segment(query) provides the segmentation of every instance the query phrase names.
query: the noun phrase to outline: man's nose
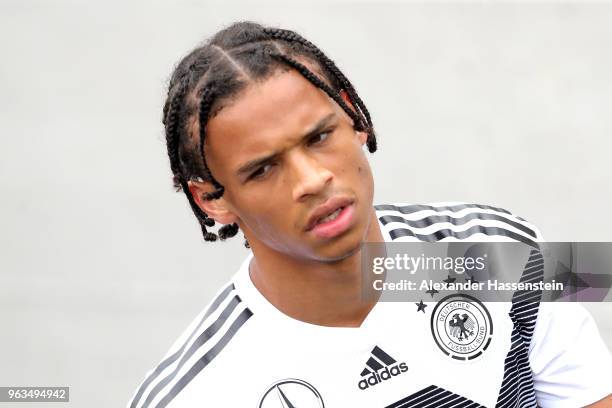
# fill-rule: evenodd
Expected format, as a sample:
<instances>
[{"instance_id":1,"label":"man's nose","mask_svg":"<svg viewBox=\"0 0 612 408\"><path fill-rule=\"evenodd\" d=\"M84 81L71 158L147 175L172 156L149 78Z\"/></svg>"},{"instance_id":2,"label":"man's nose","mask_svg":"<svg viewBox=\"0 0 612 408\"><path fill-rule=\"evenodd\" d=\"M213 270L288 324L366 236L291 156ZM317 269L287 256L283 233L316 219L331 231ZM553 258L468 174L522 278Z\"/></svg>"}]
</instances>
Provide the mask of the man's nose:
<instances>
[{"instance_id":1,"label":"man's nose","mask_svg":"<svg viewBox=\"0 0 612 408\"><path fill-rule=\"evenodd\" d=\"M305 154L295 154L292 158L292 162L296 179L296 183L293 189L293 199L298 202L310 195L315 195L321 192L333 178L333 173L323 166L315 159Z\"/></svg>"}]
</instances>

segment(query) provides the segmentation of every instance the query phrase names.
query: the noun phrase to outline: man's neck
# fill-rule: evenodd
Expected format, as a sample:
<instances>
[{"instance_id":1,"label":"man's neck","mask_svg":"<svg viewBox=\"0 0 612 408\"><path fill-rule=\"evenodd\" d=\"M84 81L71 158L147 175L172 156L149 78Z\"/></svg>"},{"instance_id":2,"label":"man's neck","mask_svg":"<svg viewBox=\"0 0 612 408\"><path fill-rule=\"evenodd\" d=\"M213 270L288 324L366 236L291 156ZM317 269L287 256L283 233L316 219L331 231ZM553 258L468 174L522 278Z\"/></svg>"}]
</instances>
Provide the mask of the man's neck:
<instances>
[{"instance_id":1,"label":"man's neck","mask_svg":"<svg viewBox=\"0 0 612 408\"><path fill-rule=\"evenodd\" d=\"M331 263L312 262L308 264L292 258L282 257L257 256L257 249L253 248L254 256L249 267L250 277L259 292L272 304L283 313L295 319L317 325L339 327L359 327L377 301L377 297L365 300L362 286L361 251L359 250L340 261ZM374 209L372 207L370 223L364 242L383 242L384 240Z\"/></svg>"}]
</instances>

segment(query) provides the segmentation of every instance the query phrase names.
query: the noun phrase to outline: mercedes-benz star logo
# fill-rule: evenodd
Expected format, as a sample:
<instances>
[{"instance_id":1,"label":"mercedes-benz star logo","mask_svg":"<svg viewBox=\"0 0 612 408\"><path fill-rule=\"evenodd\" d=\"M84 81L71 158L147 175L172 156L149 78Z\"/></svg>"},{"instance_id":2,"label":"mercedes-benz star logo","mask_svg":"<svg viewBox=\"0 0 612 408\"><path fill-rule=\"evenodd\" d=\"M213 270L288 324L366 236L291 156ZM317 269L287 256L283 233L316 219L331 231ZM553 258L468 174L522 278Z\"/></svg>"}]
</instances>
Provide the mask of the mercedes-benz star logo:
<instances>
[{"instance_id":1,"label":"mercedes-benz star logo","mask_svg":"<svg viewBox=\"0 0 612 408\"><path fill-rule=\"evenodd\" d=\"M322 398L319 392L310 384L305 381L297 379L285 379L276 382L269 386L261 398L258 407L261 408L324 408L325 406Z\"/></svg>"}]
</instances>

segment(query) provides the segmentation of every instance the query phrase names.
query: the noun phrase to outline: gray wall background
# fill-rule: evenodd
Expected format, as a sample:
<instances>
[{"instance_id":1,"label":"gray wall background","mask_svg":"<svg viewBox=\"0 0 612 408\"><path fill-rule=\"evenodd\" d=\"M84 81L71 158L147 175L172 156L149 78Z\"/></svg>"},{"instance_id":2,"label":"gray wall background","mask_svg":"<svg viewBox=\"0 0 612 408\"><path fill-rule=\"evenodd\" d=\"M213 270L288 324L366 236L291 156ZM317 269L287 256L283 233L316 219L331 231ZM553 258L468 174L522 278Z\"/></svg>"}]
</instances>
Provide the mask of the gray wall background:
<instances>
[{"instance_id":1,"label":"gray wall background","mask_svg":"<svg viewBox=\"0 0 612 408\"><path fill-rule=\"evenodd\" d=\"M166 82L175 63L197 43L232 20L247 19L297 29L327 52L350 77L373 114L381 150L370 158L377 178L375 202L473 201L505 207L538 225L547 240L612 241L612 218L607 215L612 199L609 153L612 146L612 5L608 3L395 3L337 1L293 4L252 2L214 3L199 1L159 2L83 2L54 0L37 2L7 1L0 2L0 90L1 163L0 176L0 385L70 385L72 407L122 407L144 376L214 293L234 272L246 252L239 240L205 245L184 197L172 191L160 117ZM611 305L590 304L609 347L612 343Z\"/></svg>"}]
</instances>

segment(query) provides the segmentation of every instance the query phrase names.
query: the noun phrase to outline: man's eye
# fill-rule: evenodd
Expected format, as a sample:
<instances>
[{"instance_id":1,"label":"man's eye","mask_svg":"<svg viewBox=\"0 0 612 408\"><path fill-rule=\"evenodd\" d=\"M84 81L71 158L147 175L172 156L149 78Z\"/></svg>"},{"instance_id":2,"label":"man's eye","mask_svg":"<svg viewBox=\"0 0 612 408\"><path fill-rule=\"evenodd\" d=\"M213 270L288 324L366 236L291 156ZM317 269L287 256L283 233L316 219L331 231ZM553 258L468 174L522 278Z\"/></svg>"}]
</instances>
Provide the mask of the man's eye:
<instances>
[{"instance_id":1,"label":"man's eye","mask_svg":"<svg viewBox=\"0 0 612 408\"><path fill-rule=\"evenodd\" d=\"M250 179L254 179L261 178L268 174L272 166L272 164L267 164L259 168L254 172L253 172L249 178Z\"/></svg>"},{"instance_id":2,"label":"man's eye","mask_svg":"<svg viewBox=\"0 0 612 408\"><path fill-rule=\"evenodd\" d=\"M332 131L324 131L326 132L322 132L314 136L309 140L309 144L316 144L321 143L327 139L330 136L331 132Z\"/></svg>"}]
</instances>

